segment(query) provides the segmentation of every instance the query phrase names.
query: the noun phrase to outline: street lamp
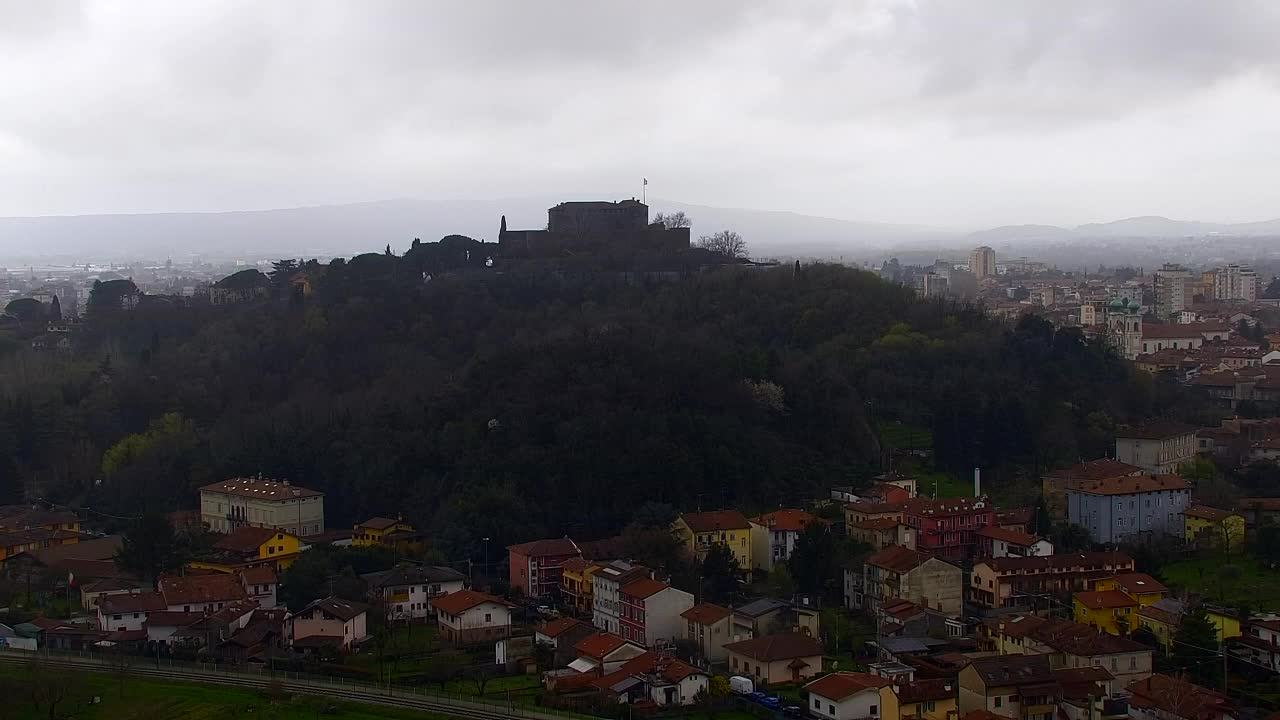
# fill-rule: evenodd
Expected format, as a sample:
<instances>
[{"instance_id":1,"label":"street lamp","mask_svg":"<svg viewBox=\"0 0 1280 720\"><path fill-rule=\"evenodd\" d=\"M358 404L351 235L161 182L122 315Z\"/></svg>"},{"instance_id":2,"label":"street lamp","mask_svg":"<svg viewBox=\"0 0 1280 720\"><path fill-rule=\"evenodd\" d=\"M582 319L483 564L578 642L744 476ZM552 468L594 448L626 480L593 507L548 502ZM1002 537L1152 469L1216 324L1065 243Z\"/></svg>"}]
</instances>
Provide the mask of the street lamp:
<instances>
[{"instance_id":1,"label":"street lamp","mask_svg":"<svg viewBox=\"0 0 1280 720\"><path fill-rule=\"evenodd\" d=\"M490 537L486 536L482 538L484 545L484 570L486 579L488 579L489 551L489 547Z\"/></svg>"}]
</instances>

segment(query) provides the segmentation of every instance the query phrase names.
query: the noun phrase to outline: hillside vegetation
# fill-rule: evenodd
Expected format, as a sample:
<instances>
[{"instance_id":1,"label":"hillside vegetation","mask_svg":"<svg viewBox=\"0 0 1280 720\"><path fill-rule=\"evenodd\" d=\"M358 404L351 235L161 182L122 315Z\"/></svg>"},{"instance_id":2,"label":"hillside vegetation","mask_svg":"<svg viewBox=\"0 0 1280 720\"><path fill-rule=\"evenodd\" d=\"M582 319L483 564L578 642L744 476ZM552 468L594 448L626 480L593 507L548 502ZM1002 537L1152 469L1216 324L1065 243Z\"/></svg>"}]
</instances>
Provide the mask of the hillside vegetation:
<instances>
[{"instance_id":1,"label":"hillside vegetation","mask_svg":"<svg viewBox=\"0 0 1280 720\"><path fill-rule=\"evenodd\" d=\"M652 500L688 509L731 504L751 511L796 502L832 485L865 482L883 466L878 428L895 421L931 430L937 468L964 475L980 464L990 487L1047 467L1105 453L1113 424L1185 407L1173 389L1155 385L1108 351L1032 317L1009 329L971 309L924 301L867 273L828 265L706 272L671 283L630 285L608 275L502 274L473 268L423 281L423 256L369 255L311 270L315 294L253 304L212 307L153 301L129 311L98 311L72 357L18 351L0 363L0 497L11 501L24 486L52 499L121 514L193 507L200 484L256 472L326 491L330 527L396 511L434 531L442 550L454 557L478 554L482 536L495 547L540 536L601 537L618 532L638 506Z\"/></svg>"}]
</instances>

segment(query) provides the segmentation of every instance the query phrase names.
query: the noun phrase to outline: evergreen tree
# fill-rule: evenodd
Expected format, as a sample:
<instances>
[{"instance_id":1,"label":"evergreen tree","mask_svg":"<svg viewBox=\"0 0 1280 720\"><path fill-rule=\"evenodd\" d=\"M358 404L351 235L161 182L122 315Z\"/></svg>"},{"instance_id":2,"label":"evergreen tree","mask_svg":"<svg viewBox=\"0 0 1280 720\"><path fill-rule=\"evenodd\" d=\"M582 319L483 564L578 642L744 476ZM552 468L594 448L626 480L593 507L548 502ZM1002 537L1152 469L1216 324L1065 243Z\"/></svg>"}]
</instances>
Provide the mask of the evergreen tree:
<instances>
[{"instance_id":1,"label":"evergreen tree","mask_svg":"<svg viewBox=\"0 0 1280 720\"><path fill-rule=\"evenodd\" d=\"M730 548L722 543L713 543L701 564L701 584L703 595L702 600L723 604L731 601L738 588L739 569Z\"/></svg>"},{"instance_id":2,"label":"evergreen tree","mask_svg":"<svg viewBox=\"0 0 1280 720\"><path fill-rule=\"evenodd\" d=\"M1197 683L1210 688L1219 687L1222 679L1222 664L1218 649L1217 630L1209 619L1204 607L1198 605L1185 613L1180 626L1174 636L1171 654L1176 666L1184 669Z\"/></svg>"},{"instance_id":3,"label":"evergreen tree","mask_svg":"<svg viewBox=\"0 0 1280 720\"><path fill-rule=\"evenodd\" d=\"M834 588L838 589L841 584L837 579L842 579L842 572L834 538L826 524L816 522L807 526L797 539L789 563L790 574L794 577L796 585L801 592L822 596L830 594Z\"/></svg>"},{"instance_id":4,"label":"evergreen tree","mask_svg":"<svg viewBox=\"0 0 1280 720\"><path fill-rule=\"evenodd\" d=\"M152 583L160 574L180 568L186 559L172 526L166 517L157 513L147 513L126 530L121 546L114 559L119 568L135 573Z\"/></svg>"}]
</instances>

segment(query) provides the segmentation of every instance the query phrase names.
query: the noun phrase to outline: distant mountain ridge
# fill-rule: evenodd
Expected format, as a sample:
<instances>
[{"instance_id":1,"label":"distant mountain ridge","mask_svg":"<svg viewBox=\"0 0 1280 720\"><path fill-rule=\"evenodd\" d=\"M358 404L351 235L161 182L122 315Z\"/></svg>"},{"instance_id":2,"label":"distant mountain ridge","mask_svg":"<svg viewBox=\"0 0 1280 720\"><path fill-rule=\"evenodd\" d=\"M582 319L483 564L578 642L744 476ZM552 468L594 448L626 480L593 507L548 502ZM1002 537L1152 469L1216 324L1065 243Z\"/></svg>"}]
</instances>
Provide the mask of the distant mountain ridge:
<instances>
[{"instance_id":1,"label":"distant mountain ridge","mask_svg":"<svg viewBox=\"0 0 1280 720\"><path fill-rule=\"evenodd\" d=\"M406 198L337 205L226 212L19 217L0 218L0 264L31 258L113 259L126 260L190 256L256 258L349 256L388 245L402 253L416 237L428 242L453 233L495 242L502 216L513 229L545 227L546 209L563 200L620 199L624 194L570 193L474 200ZM1083 239L1130 238L1168 238L1217 234L1245 236L1280 235L1280 219L1235 224L1173 220L1156 216L1134 217L1106 223L1091 223L1072 228L1036 224L1003 226L974 232L813 216L794 212L715 207L651 198L651 213L685 211L693 220L693 237L733 228L745 237L753 255L760 257L869 257L884 251L953 254L983 244L1007 248L1012 245L1051 245Z\"/></svg>"},{"instance_id":2,"label":"distant mountain ridge","mask_svg":"<svg viewBox=\"0 0 1280 720\"><path fill-rule=\"evenodd\" d=\"M1176 220L1161 216L1139 216L1102 223L1090 223L1071 228L1057 226L1035 225L1003 226L968 234L969 239L1014 242L1018 241L1057 240L1076 238L1118 238L1122 237L1145 238L1170 238L1216 234L1235 236L1249 236L1280 235L1280 219L1243 223L1222 223Z\"/></svg>"}]
</instances>

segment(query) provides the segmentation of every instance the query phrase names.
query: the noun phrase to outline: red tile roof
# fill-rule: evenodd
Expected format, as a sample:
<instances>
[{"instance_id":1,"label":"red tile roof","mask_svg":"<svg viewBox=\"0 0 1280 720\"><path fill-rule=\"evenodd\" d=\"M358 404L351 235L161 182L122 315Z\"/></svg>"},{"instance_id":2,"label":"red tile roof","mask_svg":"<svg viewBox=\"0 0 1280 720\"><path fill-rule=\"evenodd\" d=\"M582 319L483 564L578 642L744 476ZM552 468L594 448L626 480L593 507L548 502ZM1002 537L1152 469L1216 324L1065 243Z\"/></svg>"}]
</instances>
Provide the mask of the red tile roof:
<instances>
[{"instance_id":1,"label":"red tile roof","mask_svg":"<svg viewBox=\"0 0 1280 720\"><path fill-rule=\"evenodd\" d=\"M993 539L1020 546L1029 546L1041 540L1039 537L1022 532L1020 532L997 526L987 526L975 533L979 536Z\"/></svg>"},{"instance_id":2,"label":"red tile roof","mask_svg":"<svg viewBox=\"0 0 1280 720\"><path fill-rule=\"evenodd\" d=\"M104 615L131 613L142 613L160 610L164 610L166 606L165 598L159 593L152 592L106 595L99 598L98 605Z\"/></svg>"},{"instance_id":3,"label":"red tile roof","mask_svg":"<svg viewBox=\"0 0 1280 720\"><path fill-rule=\"evenodd\" d=\"M724 645L725 649L740 655L764 662L771 662L779 660L808 658L823 655L823 646L811 637L797 633L784 633L782 634L769 635Z\"/></svg>"},{"instance_id":4,"label":"red tile roof","mask_svg":"<svg viewBox=\"0 0 1280 720\"><path fill-rule=\"evenodd\" d=\"M700 625L709 625L714 624L728 617L733 613L730 609L710 603L703 602L681 613L681 617Z\"/></svg>"},{"instance_id":5,"label":"red tile roof","mask_svg":"<svg viewBox=\"0 0 1280 720\"><path fill-rule=\"evenodd\" d=\"M1108 458L1104 458L1079 464L1050 473L1050 477L1056 478L1078 480L1094 480L1142 474L1142 468Z\"/></svg>"},{"instance_id":6,"label":"red tile roof","mask_svg":"<svg viewBox=\"0 0 1280 720\"><path fill-rule=\"evenodd\" d=\"M854 529L881 531L895 528L902 523L899 520L890 518L874 518L851 524Z\"/></svg>"},{"instance_id":7,"label":"red tile roof","mask_svg":"<svg viewBox=\"0 0 1280 720\"><path fill-rule=\"evenodd\" d=\"M805 685L804 690L811 694L830 700L838 702L857 693L869 690L876 690L893 684L888 680L879 676L858 672L834 672Z\"/></svg>"},{"instance_id":8,"label":"red tile roof","mask_svg":"<svg viewBox=\"0 0 1280 720\"><path fill-rule=\"evenodd\" d=\"M170 627L186 627L204 618L206 614L198 612L166 611L148 612L146 625L153 627L161 626Z\"/></svg>"},{"instance_id":9,"label":"red tile roof","mask_svg":"<svg viewBox=\"0 0 1280 720\"><path fill-rule=\"evenodd\" d=\"M491 603L510 608L515 606L502 598L468 589L463 589L432 600L432 607L454 617L470 609L486 603Z\"/></svg>"},{"instance_id":10,"label":"red tile roof","mask_svg":"<svg viewBox=\"0 0 1280 720\"><path fill-rule=\"evenodd\" d=\"M905 704L943 700L957 697L958 682L954 679L944 678L942 679L922 679L904 683L897 686L900 703Z\"/></svg>"},{"instance_id":11,"label":"red tile roof","mask_svg":"<svg viewBox=\"0 0 1280 720\"><path fill-rule=\"evenodd\" d=\"M1143 573L1125 573L1114 576L1114 580L1127 592L1136 593L1166 592L1167 588L1161 583L1150 575Z\"/></svg>"},{"instance_id":12,"label":"red tile roof","mask_svg":"<svg viewBox=\"0 0 1280 720\"><path fill-rule=\"evenodd\" d=\"M621 587L619 592L629 596L644 599L664 590L669 587L666 583L649 578L642 578L633 581Z\"/></svg>"},{"instance_id":13,"label":"red tile roof","mask_svg":"<svg viewBox=\"0 0 1280 720\"><path fill-rule=\"evenodd\" d=\"M520 544L508 546L510 552L529 557L575 556L580 555L580 550L574 541L567 537L559 538L538 540Z\"/></svg>"},{"instance_id":14,"label":"red tile roof","mask_svg":"<svg viewBox=\"0 0 1280 720\"><path fill-rule=\"evenodd\" d=\"M210 484L200 488L200 492L223 493L243 497L261 499L271 501L286 501L310 497L323 497L324 493L291 484L287 481L277 481L269 479L247 478L233 478L227 480Z\"/></svg>"},{"instance_id":15,"label":"red tile roof","mask_svg":"<svg viewBox=\"0 0 1280 720\"><path fill-rule=\"evenodd\" d=\"M981 498L962 497L930 499L918 497L904 502L903 513L912 515L933 517L970 514L970 513L991 511L991 506Z\"/></svg>"},{"instance_id":16,"label":"red tile roof","mask_svg":"<svg viewBox=\"0 0 1280 720\"><path fill-rule=\"evenodd\" d=\"M214 545L214 549L223 550L242 554L251 553L257 553L260 547L280 533L285 531L269 528L242 526L234 529L229 533L220 538Z\"/></svg>"},{"instance_id":17,"label":"red tile roof","mask_svg":"<svg viewBox=\"0 0 1280 720\"><path fill-rule=\"evenodd\" d=\"M1180 718L1191 720L1201 720L1232 713L1234 708L1230 700L1216 692L1192 683L1182 678L1174 678L1166 675L1156 674L1128 686L1130 706L1142 709L1157 709Z\"/></svg>"},{"instance_id":18,"label":"red tile roof","mask_svg":"<svg viewBox=\"0 0 1280 720\"><path fill-rule=\"evenodd\" d=\"M564 561L561 565L562 571L576 572L580 573L585 571L595 564L581 558L571 558Z\"/></svg>"},{"instance_id":19,"label":"red tile roof","mask_svg":"<svg viewBox=\"0 0 1280 720\"><path fill-rule=\"evenodd\" d=\"M385 530L395 525L401 521L394 519L383 517L373 517L359 524L358 527L376 530Z\"/></svg>"},{"instance_id":20,"label":"red tile roof","mask_svg":"<svg viewBox=\"0 0 1280 720\"><path fill-rule=\"evenodd\" d=\"M244 583L252 585L264 585L275 584L278 580L274 569L267 565L260 565L244 569L241 573Z\"/></svg>"},{"instance_id":21,"label":"red tile roof","mask_svg":"<svg viewBox=\"0 0 1280 720\"><path fill-rule=\"evenodd\" d=\"M1139 604L1122 591L1115 590L1107 591L1088 591L1075 593L1074 598L1086 607L1094 610L1103 609L1129 607L1135 607Z\"/></svg>"},{"instance_id":22,"label":"red tile roof","mask_svg":"<svg viewBox=\"0 0 1280 720\"><path fill-rule=\"evenodd\" d=\"M225 602L230 602L243 599L247 596L238 577L230 574L217 574L197 576L161 576L158 583L160 591L169 605L180 605Z\"/></svg>"},{"instance_id":23,"label":"red tile roof","mask_svg":"<svg viewBox=\"0 0 1280 720\"><path fill-rule=\"evenodd\" d=\"M930 559L929 555L898 545L890 545L868 557L864 563L872 566L890 570L899 573L905 573L918 567Z\"/></svg>"},{"instance_id":24,"label":"red tile roof","mask_svg":"<svg viewBox=\"0 0 1280 720\"><path fill-rule=\"evenodd\" d=\"M1194 339L1203 340L1203 333L1210 332L1220 332L1225 329L1215 324L1198 323L1166 324L1160 324L1142 323L1142 339Z\"/></svg>"},{"instance_id":25,"label":"red tile roof","mask_svg":"<svg viewBox=\"0 0 1280 720\"><path fill-rule=\"evenodd\" d=\"M1204 505L1196 504L1188 506L1183 512L1183 515L1189 516L1206 520L1213 522L1219 522L1233 516L1238 516L1237 513L1222 510Z\"/></svg>"},{"instance_id":26,"label":"red tile roof","mask_svg":"<svg viewBox=\"0 0 1280 720\"><path fill-rule=\"evenodd\" d=\"M548 637L555 638L564 633L576 627L584 625L581 621L573 618L564 617L547 622L538 627L537 632Z\"/></svg>"},{"instance_id":27,"label":"red tile roof","mask_svg":"<svg viewBox=\"0 0 1280 720\"><path fill-rule=\"evenodd\" d=\"M581 656L593 658L601 661L616 650L628 643L620 636L605 632L597 632L581 640L574 646L574 650Z\"/></svg>"},{"instance_id":28,"label":"red tile roof","mask_svg":"<svg viewBox=\"0 0 1280 720\"><path fill-rule=\"evenodd\" d=\"M722 510L697 513L685 513L680 516L688 527L695 533L704 533L725 530L749 530L750 524L746 517L740 512L736 510Z\"/></svg>"},{"instance_id":29,"label":"red tile roof","mask_svg":"<svg viewBox=\"0 0 1280 720\"><path fill-rule=\"evenodd\" d=\"M1020 570L1033 571L1070 570L1077 567L1087 568L1092 567L1104 568L1109 565L1134 567L1132 558L1121 552L1102 551L1102 552L1070 553L1049 556L1009 557L980 560L976 564L984 564L999 572L1004 572Z\"/></svg>"},{"instance_id":30,"label":"red tile roof","mask_svg":"<svg viewBox=\"0 0 1280 720\"><path fill-rule=\"evenodd\" d=\"M814 515L799 509L783 509L764 514L752 519L756 523L772 530L794 532L801 532L810 524L814 523L817 519Z\"/></svg>"},{"instance_id":31,"label":"red tile roof","mask_svg":"<svg viewBox=\"0 0 1280 720\"><path fill-rule=\"evenodd\" d=\"M1098 480L1086 480L1075 483L1070 490L1096 495L1119 495L1176 490L1189 490L1189 483L1178 475L1170 474L1161 475L1141 475L1129 477L1116 477Z\"/></svg>"}]
</instances>

